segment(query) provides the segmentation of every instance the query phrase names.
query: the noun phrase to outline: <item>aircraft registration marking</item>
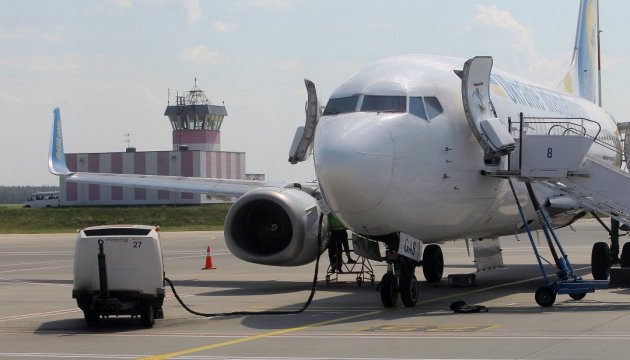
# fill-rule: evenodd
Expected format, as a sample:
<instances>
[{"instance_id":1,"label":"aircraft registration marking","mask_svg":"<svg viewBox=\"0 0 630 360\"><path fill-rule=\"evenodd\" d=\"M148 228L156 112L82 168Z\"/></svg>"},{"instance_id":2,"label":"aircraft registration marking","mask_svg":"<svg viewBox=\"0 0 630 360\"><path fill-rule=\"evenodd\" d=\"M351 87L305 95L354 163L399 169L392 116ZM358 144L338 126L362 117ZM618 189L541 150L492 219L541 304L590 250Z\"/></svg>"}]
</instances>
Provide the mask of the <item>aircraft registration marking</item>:
<instances>
[{"instance_id":1,"label":"aircraft registration marking","mask_svg":"<svg viewBox=\"0 0 630 360\"><path fill-rule=\"evenodd\" d=\"M493 330L501 326L500 324L489 324L485 325L475 324L467 324L464 323L460 324L396 324L380 325L367 328L360 331L365 332L475 332Z\"/></svg>"}]
</instances>

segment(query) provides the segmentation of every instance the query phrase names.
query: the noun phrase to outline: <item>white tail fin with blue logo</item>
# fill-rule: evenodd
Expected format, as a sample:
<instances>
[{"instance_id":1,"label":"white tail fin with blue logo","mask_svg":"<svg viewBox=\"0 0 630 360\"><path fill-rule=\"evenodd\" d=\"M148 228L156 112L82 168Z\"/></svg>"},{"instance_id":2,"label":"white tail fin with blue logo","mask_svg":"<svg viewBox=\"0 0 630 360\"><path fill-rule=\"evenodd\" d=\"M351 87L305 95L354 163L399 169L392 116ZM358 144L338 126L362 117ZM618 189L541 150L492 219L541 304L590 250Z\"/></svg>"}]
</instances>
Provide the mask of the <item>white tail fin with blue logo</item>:
<instances>
[{"instance_id":1,"label":"white tail fin with blue logo","mask_svg":"<svg viewBox=\"0 0 630 360\"><path fill-rule=\"evenodd\" d=\"M48 163L50 172L55 175L64 176L70 175L71 173L68 168L66 163L63 143L60 110L59 108L55 108L53 112L54 114L52 133L52 137L50 142L49 159Z\"/></svg>"},{"instance_id":2,"label":"white tail fin with blue logo","mask_svg":"<svg viewBox=\"0 0 630 360\"><path fill-rule=\"evenodd\" d=\"M560 89L566 92L586 99L595 103L599 103L599 82L598 47L599 47L598 36L599 27L598 22L598 0L582 0L580 4L580 11L578 21L575 44L571 67L559 85Z\"/></svg>"}]
</instances>

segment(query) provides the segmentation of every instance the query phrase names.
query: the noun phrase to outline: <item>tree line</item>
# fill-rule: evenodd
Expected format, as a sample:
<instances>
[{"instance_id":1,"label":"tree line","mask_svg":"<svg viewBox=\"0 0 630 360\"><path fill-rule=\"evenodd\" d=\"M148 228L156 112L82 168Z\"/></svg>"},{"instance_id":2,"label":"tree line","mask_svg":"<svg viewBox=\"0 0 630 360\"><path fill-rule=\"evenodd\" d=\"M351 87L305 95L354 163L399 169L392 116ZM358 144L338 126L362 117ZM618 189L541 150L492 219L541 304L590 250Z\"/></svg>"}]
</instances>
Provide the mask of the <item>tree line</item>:
<instances>
[{"instance_id":1,"label":"tree line","mask_svg":"<svg viewBox=\"0 0 630 360\"><path fill-rule=\"evenodd\" d=\"M29 196L36 192L51 191L59 191L59 186L0 186L0 204L20 204L24 202Z\"/></svg>"}]
</instances>

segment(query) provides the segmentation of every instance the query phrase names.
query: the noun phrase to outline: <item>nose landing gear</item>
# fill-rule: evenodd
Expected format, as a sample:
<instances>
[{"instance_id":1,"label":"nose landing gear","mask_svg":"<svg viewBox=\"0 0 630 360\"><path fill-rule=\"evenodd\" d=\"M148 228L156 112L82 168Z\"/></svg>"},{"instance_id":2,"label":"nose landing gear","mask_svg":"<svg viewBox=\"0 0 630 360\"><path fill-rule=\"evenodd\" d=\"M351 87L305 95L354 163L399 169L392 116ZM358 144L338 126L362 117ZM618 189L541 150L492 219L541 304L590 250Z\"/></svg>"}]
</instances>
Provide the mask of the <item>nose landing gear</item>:
<instances>
[{"instance_id":1,"label":"nose landing gear","mask_svg":"<svg viewBox=\"0 0 630 360\"><path fill-rule=\"evenodd\" d=\"M379 288L382 304L386 307L395 307L398 301L399 294L404 306L408 307L412 307L416 305L419 299L419 288L417 279L415 275L415 270L417 266L422 264L425 277L427 280L433 282L438 281L442 278L444 263L441 248L435 244L431 244L425 247L423 254L423 258L421 263L400 255L389 247L387 253L388 271L383 276Z\"/></svg>"}]
</instances>

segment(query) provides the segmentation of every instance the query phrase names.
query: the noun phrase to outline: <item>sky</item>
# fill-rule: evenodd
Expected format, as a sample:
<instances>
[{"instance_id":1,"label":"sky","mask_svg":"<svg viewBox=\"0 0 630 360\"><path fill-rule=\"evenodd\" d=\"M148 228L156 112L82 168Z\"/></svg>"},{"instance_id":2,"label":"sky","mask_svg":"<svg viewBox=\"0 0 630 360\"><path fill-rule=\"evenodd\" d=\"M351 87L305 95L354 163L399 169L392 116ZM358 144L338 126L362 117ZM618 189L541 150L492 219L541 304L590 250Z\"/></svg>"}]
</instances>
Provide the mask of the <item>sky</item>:
<instances>
[{"instance_id":1,"label":"sky","mask_svg":"<svg viewBox=\"0 0 630 360\"><path fill-rule=\"evenodd\" d=\"M0 154L0 185L58 185L58 179L48 173L47 158L53 108L61 107L66 152L103 152L124 151L126 133L138 151L171 150L171 127L164 113L170 88L171 98L192 88L195 80L214 104L225 104L228 114L221 129L221 150L247 152L247 173L265 173L270 180L307 181L315 178L312 160L293 166L286 161L296 127L304 124L305 78L314 80L323 101L343 82L369 63L391 56L406 54L434 54L469 58L479 55L493 55L495 67L554 88L568 69L574 43L579 0L541 1L383 0L207 0L56 0L0 0ZM627 85L630 78L630 44L625 36L630 28L624 15L630 13L630 1L600 0L600 27L602 31L602 71L603 107L620 122L630 121Z\"/></svg>"}]
</instances>

